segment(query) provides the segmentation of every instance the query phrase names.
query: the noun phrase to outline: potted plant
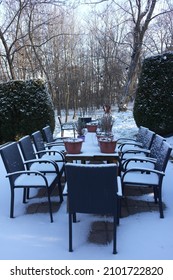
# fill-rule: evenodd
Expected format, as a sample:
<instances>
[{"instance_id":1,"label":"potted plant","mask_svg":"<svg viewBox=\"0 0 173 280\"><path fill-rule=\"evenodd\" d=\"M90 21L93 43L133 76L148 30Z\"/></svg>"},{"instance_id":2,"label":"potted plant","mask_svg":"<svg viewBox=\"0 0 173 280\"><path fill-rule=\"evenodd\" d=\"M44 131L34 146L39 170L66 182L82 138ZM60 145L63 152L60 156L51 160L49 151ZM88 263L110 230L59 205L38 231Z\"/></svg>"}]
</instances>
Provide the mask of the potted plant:
<instances>
[{"instance_id":1,"label":"potted plant","mask_svg":"<svg viewBox=\"0 0 173 280\"><path fill-rule=\"evenodd\" d=\"M109 133L113 130L112 129L114 123L114 119L112 115L110 114L104 114L102 118L99 121L99 128L101 132Z\"/></svg>"},{"instance_id":2,"label":"potted plant","mask_svg":"<svg viewBox=\"0 0 173 280\"><path fill-rule=\"evenodd\" d=\"M81 151L83 140L79 138L67 138L69 139L65 139L64 142L65 148L67 153L70 154L79 154Z\"/></svg>"},{"instance_id":3,"label":"potted plant","mask_svg":"<svg viewBox=\"0 0 173 280\"><path fill-rule=\"evenodd\" d=\"M115 151L117 141L115 139L108 137L103 138L103 137L99 139L100 152L101 151L103 153L114 153Z\"/></svg>"},{"instance_id":4,"label":"potted plant","mask_svg":"<svg viewBox=\"0 0 173 280\"><path fill-rule=\"evenodd\" d=\"M78 133L77 137L82 139L83 141L85 140L85 136L87 132L86 127L86 123L83 121L82 120L80 117L76 123L76 125L77 135Z\"/></svg>"},{"instance_id":5,"label":"potted plant","mask_svg":"<svg viewBox=\"0 0 173 280\"><path fill-rule=\"evenodd\" d=\"M96 132L98 126L98 122L89 122L91 123L87 123L86 125L88 132Z\"/></svg>"},{"instance_id":6,"label":"potted plant","mask_svg":"<svg viewBox=\"0 0 173 280\"><path fill-rule=\"evenodd\" d=\"M106 137L107 138L111 139L112 141L114 137L114 136L111 132L109 133L102 132L100 131L96 131L96 135L98 142L99 146L100 144L99 140Z\"/></svg>"}]
</instances>

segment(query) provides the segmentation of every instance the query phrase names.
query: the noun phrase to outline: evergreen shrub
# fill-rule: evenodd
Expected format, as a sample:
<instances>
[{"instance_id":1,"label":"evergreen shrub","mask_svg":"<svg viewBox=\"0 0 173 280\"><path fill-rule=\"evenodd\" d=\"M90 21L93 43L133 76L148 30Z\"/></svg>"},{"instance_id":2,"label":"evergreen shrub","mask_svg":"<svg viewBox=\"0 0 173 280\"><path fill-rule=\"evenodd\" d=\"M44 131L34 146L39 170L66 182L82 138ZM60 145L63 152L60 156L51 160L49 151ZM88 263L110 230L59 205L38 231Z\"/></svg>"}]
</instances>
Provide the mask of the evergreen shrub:
<instances>
[{"instance_id":1,"label":"evergreen shrub","mask_svg":"<svg viewBox=\"0 0 173 280\"><path fill-rule=\"evenodd\" d=\"M29 80L25 81L21 80L15 80L0 84L0 142L3 143L9 141L13 141L25 135L30 134L37 130L41 130L45 125L50 125L53 131L55 123L53 104L51 98L43 80L39 79L36 80Z\"/></svg>"},{"instance_id":2,"label":"evergreen shrub","mask_svg":"<svg viewBox=\"0 0 173 280\"><path fill-rule=\"evenodd\" d=\"M173 133L173 52L167 52L160 55L150 57L144 60L138 86L137 88L136 95L133 112L134 118L137 126L145 126L152 130L161 135L168 135Z\"/></svg>"}]
</instances>

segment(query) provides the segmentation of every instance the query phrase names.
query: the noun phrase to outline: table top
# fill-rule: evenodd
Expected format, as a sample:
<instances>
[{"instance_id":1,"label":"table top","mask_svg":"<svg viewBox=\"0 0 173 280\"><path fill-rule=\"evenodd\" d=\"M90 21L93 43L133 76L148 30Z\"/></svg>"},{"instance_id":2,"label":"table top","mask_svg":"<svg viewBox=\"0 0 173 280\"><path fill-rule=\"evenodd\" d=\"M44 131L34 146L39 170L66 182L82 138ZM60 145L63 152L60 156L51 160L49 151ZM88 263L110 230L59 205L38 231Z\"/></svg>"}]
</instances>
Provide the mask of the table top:
<instances>
[{"instance_id":1,"label":"table top","mask_svg":"<svg viewBox=\"0 0 173 280\"><path fill-rule=\"evenodd\" d=\"M101 153L100 151L100 147L99 147L97 138L95 133L87 133L85 137L85 141L82 144L81 154L67 154L65 155L66 159L66 161L81 160L81 161L86 160L86 161L88 160L101 161L99 160L106 161L117 161L119 157L118 151L117 153L115 150L115 153Z\"/></svg>"}]
</instances>

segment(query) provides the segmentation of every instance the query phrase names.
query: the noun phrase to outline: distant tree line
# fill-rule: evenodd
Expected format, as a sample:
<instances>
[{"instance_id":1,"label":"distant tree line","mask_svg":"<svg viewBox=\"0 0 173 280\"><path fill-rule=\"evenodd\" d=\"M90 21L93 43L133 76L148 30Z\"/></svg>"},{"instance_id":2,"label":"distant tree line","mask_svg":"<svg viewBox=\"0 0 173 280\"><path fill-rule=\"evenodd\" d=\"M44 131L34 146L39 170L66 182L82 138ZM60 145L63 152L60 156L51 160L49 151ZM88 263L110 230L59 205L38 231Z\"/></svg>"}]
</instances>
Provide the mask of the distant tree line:
<instances>
[{"instance_id":1,"label":"distant tree line","mask_svg":"<svg viewBox=\"0 0 173 280\"><path fill-rule=\"evenodd\" d=\"M74 118L78 110L83 114L106 103L113 105L117 104L120 110L124 109L127 102L134 100L135 92L142 61L147 56L173 50L173 15L171 1L164 1L154 0L100 1L83 1L29 0L4 0L0 5L0 81L42 78L46 81L58 114L64 109L68 118L69 108L74 110ZM88 7L90 2L92 9L82 21L78 10L79 1Z\"/></svg>"}]
</instances>

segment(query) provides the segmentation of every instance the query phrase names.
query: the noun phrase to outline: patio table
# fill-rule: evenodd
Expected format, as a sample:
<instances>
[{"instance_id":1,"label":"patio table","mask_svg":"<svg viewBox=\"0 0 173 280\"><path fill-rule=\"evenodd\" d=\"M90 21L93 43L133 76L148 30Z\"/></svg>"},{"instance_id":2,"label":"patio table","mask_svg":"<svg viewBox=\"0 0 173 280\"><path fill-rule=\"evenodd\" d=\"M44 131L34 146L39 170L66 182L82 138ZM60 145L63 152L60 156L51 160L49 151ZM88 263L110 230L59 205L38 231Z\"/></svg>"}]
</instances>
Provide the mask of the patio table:
<instances>
[{"instance_id":1,"label":"patio table","mask_svg":"<svg viewBox=\"0 0 173 280\"><path fill-rule=\"evenodd\" d=\"M65 156L66 162L81 161L79 162L84 163L88 161L91 162L95 161L99 161L103 162L104 161L113 163L117 163L117 162L119 159L119 155L117 151L116 151L113 153L102 153L100 152L100 148L98 144L98 139L97 141L96 133L87 133L85 137L85 140L82 145L81 153L79 154L68 154L68 152Z\"/></svg>"}]
</instances>

